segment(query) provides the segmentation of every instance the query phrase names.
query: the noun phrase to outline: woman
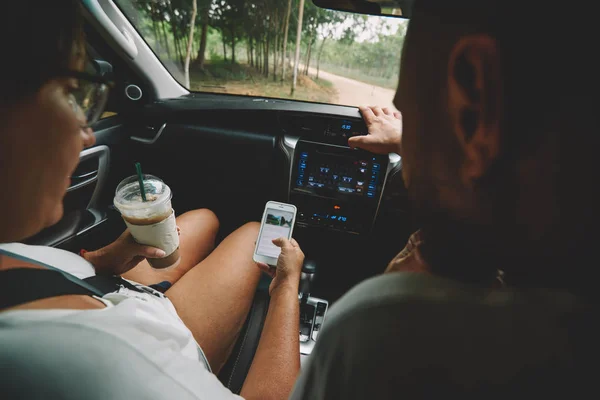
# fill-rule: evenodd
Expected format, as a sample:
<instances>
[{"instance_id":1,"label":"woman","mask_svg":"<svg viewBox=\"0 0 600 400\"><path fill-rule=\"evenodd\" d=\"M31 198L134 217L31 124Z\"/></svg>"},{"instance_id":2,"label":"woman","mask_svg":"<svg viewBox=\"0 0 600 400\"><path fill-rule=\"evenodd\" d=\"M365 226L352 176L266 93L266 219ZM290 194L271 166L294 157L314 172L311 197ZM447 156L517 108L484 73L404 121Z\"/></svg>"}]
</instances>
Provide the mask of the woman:
<instances>
[{"instance_id":1,"label":"woman","mask_svg":"<svg viewBox=\"0 0 600 400\"><path fill-rule=\"evenodd\" d=\"M141 293L124 288L104 296L76 295L55 296L13 305L0 311L0 365L11 365L0 379L0 393L17 397L106 398L128 397L141 398L234 398L209 371L217 373L228 357L246 318L260 277L260 270L251 259L259 227L257 223L246 224L228 237L213 251L218 222L214 214L205 209L180 215L176 222L181 229L182 262L173 273L166 275L155 272L142 257L160 257L160 250L136 244L128 231L107 247L80 257L57 249L43 249L13 243L0 245L0 285L10 271L27 269L44 271L52 258L56 267L80 278L96 274L119 274L145 284L169 280L176 283L166 291L167 298L157 292ZM85 56L79 5L73 0L41 1L12 3L11 14L0 26L0 40L11 61L4 65L10 69L0 79L0 182L5 191L0 198L0 243L17 242L59 221L63 214L62 201L82 150L95 144L95 138L89 126L98 115L83 107L84 101L73 94L82 84L96 84L96 91L101 90L95 79L81 74ZM287 398L299 368L297 291L303 255L296 242L280 239L275 242L283 250L270 288L271 302L260 344L242 392L246 398Z\"/></svg>"}]
</instances>

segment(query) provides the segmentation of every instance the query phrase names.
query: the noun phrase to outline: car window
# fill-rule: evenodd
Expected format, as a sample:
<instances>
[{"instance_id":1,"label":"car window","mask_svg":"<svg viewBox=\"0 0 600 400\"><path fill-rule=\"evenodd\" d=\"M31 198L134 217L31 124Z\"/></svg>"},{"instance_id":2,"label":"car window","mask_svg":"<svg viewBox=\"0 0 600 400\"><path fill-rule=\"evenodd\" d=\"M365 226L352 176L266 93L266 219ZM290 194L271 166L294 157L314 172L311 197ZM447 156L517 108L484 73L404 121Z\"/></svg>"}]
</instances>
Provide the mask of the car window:
<instances>
[{"instance_id":1,"label":"car window","mask_svg":"<svg viewBox=\"0 0 600 400\"><path fill-rule=\"evenodd\" d=\"M103 74L94 63L101 62L105 62L113 66L104 55L102 55L88 42L86 46L86 51L88 55L88 59L85 64L84 71L90 74L95 75ZM118 103L116 99L117 96L114 89L109 92L109 98L99 119L103 119L118 115Z\"/></svg>"},{"instance_id":2,"label":"car window","mask_svg":"<svg viewBox=\"0 0 600 400\"><path fill-rule=\"evenodd\" d=\"M180 84L193 91L291 99L348 105L372 104L391 106L398 79L400 58L408 20L397 18L361 15L318 8L309 0L304 1L300 46L296 49L297 32L300 10L298 0L116 0L116 2L168 70ZM299 52L295 90L292 94L296 50Z\"/></svg>"}]
</instances>

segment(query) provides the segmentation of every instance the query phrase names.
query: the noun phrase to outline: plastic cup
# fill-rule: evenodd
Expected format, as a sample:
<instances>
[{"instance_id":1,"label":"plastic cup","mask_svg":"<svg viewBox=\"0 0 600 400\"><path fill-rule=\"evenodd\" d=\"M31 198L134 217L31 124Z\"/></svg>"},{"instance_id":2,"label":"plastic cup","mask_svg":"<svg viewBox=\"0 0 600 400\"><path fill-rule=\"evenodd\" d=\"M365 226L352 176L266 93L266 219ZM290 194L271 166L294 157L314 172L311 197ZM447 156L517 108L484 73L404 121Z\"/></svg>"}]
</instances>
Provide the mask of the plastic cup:
<instances>
[{"instance_id":1,"label":"plastic cup","mask_svg":"<svg viewBox=\"0 0 600 400\"><path fill-rule=\"evenodd\" d=\"M123 180L118 186L115 193L114 204L121 214L133 237L138 243L155 247L163 250L167 255L163 258L148 258L149 264L156 269L163 269L176 266L180 262L179 239L174 212L171 203L172 194L170 188L160 179L152 175L143 174L146 201L143 201L137 175L131 176Z\"/></svg>"}]
</instances>

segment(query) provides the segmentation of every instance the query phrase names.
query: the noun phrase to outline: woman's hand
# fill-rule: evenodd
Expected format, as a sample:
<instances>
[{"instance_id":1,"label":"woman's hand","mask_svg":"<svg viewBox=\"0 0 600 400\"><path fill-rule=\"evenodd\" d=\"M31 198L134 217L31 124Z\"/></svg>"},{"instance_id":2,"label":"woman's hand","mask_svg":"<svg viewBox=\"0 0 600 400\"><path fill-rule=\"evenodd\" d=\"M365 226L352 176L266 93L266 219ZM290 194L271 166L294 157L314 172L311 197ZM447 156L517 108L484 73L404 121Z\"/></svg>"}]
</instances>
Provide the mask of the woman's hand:
<instances>
[{"instance_id":1,"label":"woman's hand","mask_svg":"<svg viewBox=\"0 0 600 400\"><path fill-rule=\"evenodd\" d=\"M402 130L402 117L400 112L395 112L387 108L361 106L359 108L368 129L368 135L355 136L348 139L348 145L353 148L360 148L376 154L400 153Z\"/></svg>"},{"instance_id":2,"label":"woman's hand","mask_svg":"<svg viewBox=\"0 0 600 400\"><path fill-rule=\"evenodd\" d=\"M92 264L98 274L111 275L120 275L132 269L146 258L161 258L167 256L163 250L153 247L140 244L135 241L129 230L126 230L117 240L105 247L95 251L85 253L83 257ZM179 234L179 226L177 229Z\"/></svg>"},{"instance_id":3,"label":"woman's hand","mask_svg":"<svg viewBox=\"0 0 600 400\"><path fill-rule=\"evenodd\" d=\"M295 239L289 240L283 237L272 240L274 244L282 249L278 259L276 267L271 267L263 263L258 263L258 267L273 278L269 290L270 294L282 287L291 287L294 291L298 291L299 282L304 260L304 254Z\"/></svg>"}]
</instances>

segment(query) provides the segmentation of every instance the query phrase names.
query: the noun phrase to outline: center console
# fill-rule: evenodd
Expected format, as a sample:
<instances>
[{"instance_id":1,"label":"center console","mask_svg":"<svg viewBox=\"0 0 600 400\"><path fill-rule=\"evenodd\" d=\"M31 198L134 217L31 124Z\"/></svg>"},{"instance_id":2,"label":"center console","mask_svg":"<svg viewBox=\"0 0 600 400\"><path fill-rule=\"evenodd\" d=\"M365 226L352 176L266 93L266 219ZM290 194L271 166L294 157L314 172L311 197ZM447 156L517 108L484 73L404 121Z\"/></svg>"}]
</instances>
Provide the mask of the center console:
<instances>
[{"instance_id":1,"label":"center console","mask_svg":"<svg viewBox=\"0 0 600 400\"><path fill-rule=\"evenodd\" d=\"M295 143L291 165L289 195L289 201L298 208L296 225L302 227L317 227L329 230L334 230L357 234L368 232L372 226L377 213L387 177L390 162L388 156L378 155L336 144L316 142L300 139Z\"/></svg>"},{"instance_id":2,"label":"center console","mask_svg":"<svg viewBox=\"0 0 600 400\"><path fill-rule=\"evenodd\" d=\"M401 159L397 154L377 155L361 150L353 149L348 146L348 137L367 134L366 129L361 120L350 120L332 116L313 119L301 116L292 123L287 124L286 134L279 143L289 162L288 181L288 202L297 206L296 227L327 233L332 230L344 234L359 235L371 232L377 216L388 176L401 168ZM305 360L311 353L324 324L329 305L328 300L311 295L311 282L315 279L316 261L305 263L302 273L299 296L300 316L299 333L301 361ZM318 235L314 237L327 238L327 235Z\"/></svg>"}]
</instances>

